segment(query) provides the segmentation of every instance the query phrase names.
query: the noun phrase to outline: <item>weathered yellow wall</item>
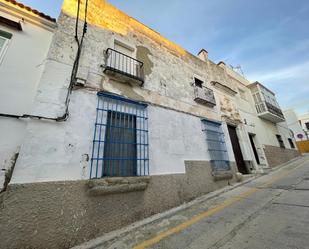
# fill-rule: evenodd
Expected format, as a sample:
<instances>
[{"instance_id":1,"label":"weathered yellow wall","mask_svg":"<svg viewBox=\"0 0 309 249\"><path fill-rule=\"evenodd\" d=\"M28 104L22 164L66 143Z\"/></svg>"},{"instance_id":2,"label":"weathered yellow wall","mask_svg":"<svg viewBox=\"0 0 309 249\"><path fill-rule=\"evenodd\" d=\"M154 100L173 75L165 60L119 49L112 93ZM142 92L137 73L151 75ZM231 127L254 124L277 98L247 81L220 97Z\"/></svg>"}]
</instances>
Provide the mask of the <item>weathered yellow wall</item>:
<instances>
[{"instance_id":1,"label":"weathered yellow wall","mask_svg":"<svg viewBox=\"0 0 309 249\"><path fill-rule=\"evenodd\" d=\"M309 142L308 140L306 141L296 141L297 146L300 152L303 153L309 153Z\"/></svg>"},{"instance_id":2,"label":"weathered yellow wall","mask_svg":"<svg viewBox=\"0 0 309 249\"><path fill-rule=\"evenodd\" d=\"M148 37L159 44L171 50L179 55L184 55L187 53L185 50L174 43L163 37L158 33L146 26L141 23L135 19L127 15L110 4L105 1L107 0L88 0L88 9L87 22L92 25L100 27L122 35L127 35L128 32L132 31L141 33ZM77 0L64 0L62 8L62 11L67 14L75 17L77 12ZM82 0L80 8L80 19L84 21L85 0Z\"/></svg>"}]
</instances>

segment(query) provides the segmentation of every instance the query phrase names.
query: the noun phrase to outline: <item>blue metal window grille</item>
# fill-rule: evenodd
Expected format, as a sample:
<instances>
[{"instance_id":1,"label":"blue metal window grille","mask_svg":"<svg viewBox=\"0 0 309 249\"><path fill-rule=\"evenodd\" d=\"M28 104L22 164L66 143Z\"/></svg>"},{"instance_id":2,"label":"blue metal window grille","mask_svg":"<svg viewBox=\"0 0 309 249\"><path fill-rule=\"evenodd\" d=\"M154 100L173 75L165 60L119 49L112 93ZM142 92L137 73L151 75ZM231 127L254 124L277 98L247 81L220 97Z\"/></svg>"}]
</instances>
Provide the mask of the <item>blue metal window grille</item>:
<instances>
[{"instance_id":1,"label":"blue metal window grille","mask_svg":"<svg viewBox=\"0 0 309 249\"><path fill-rule=\"evenodd\" d=\"M142 176L149 175L149 151L148 128L148 118L147 105L142 103L104 92L98 92L98 99L93 141L93 145L91 163L90 178L135 176Z\"/></svg>"},{"instance_id":2,"label":"blue metal window grille","mask_svg":"<svg viewBox=\"0 0 309 249\"><path fill-rule=\"evenodd\" d=\"M203 119L202 121L204 124L205 129L203 130L206 134L206 139L208 146L208 150L210 155L211 163L213 171L217 171L230 170L230 166L226 144L224 134L223 132L221 123L209 120Z\"/></svg>"}]
</instances>

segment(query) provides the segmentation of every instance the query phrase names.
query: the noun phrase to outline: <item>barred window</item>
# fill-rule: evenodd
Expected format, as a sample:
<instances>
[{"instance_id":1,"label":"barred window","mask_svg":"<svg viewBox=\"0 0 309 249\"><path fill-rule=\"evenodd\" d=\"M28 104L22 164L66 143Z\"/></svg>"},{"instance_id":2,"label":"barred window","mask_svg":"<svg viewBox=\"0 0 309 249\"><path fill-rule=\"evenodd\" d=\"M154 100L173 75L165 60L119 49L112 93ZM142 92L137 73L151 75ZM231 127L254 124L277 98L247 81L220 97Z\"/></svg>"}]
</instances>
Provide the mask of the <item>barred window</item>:
<instances>
[{"instance_id":1,"label":"barred window","mask_svg":"<svg viewBox=\"0 0 309 249\"><path fill-rule=\"evenodd\" d=\"M91 164L90 178L112 177L129 176L138 176L149 175L149 160L148 137L148 116L146 104L134 101L114 95L103 92L99 92L93 142L93 146Z\"/></svg>"},{"instance_id":2,"label":"barred window","mask_svg":"<svg viewBox=\"0 0 309 249\"><path fill-rule=\"evenodd\" d=\"M203 119L202 122L204 123L205 129L203 130L206 134L206 139L208 146L208 150L210 155L211 163L213 171L217 171L230 170L230 166L224 135L222 128L222 124L221 123L209 120Z\"/></svg>"}]
</instances>

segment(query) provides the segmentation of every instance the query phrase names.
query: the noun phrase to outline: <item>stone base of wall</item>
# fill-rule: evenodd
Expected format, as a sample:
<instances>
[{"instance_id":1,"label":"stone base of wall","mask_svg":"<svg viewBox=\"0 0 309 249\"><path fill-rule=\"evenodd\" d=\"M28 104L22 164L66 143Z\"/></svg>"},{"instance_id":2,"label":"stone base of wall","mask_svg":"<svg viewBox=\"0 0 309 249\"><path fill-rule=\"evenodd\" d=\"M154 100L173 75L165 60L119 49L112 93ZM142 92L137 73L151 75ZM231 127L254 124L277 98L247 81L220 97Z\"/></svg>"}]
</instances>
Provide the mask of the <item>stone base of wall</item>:
<instances>
[{"instance_id":1,"label":"stone base of wall","mask_svg":"<svg viewBox=\"0 0 309 249\"><path fill-rule=\"evenodd\" d=\"M68 248L86 241L139 220L189 201L197 197L225 186L235 181L235 167L233 163L231 172L226 172L223 177L218 179L211 170L210 163L205 161L187 161L186 166L186 174L162 175L152 176L147 179L147 188L130 191L98 195L91 194L90 188L94 186L87 181L70 181L23 184L9 184L7 191L0 195L0 227L1 235L0 248L16 248L20 249L25 248Z\"/></svg>"},{"instance_id":2,"label":"stone base of wall","mask_svg":"<svg viewBox=\"0 0 309 249\"><path fill-rule=\"evenodd\" d=\"M270 167L274 167L289 161L296 157L300 156L300 154L298 150L284 148L273 146L268 145L264 145L264 149L265 155L267 159L268 163Z\"/></svg>"}]
</instances>

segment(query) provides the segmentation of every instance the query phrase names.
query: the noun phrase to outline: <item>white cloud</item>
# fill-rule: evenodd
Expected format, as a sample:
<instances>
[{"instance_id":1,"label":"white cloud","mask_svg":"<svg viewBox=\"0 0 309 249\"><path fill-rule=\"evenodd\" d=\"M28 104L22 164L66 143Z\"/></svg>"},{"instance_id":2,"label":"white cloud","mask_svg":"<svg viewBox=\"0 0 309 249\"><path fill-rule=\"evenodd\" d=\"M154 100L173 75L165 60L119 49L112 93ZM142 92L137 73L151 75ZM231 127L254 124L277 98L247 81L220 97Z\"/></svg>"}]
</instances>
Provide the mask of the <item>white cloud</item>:
<instances>
[{"instance_id":1,"label":"white cloud","mask_svg":"<svg viewBox=\"0 0 309 249\"><path fill-rule=\"evenodd\" d=\"M290 66L285 67L278 70L266 72L258 72L248 75L248 78L253 81L259 81L263 82L270 81L277 81L290 79L297 78L303 78L308 77L308 82L309 80L309 61L305 61L305 62Z\"/></svg>"}]
</instances>

